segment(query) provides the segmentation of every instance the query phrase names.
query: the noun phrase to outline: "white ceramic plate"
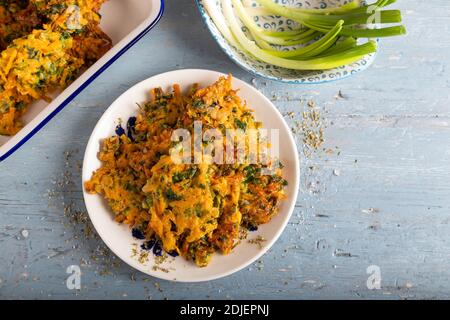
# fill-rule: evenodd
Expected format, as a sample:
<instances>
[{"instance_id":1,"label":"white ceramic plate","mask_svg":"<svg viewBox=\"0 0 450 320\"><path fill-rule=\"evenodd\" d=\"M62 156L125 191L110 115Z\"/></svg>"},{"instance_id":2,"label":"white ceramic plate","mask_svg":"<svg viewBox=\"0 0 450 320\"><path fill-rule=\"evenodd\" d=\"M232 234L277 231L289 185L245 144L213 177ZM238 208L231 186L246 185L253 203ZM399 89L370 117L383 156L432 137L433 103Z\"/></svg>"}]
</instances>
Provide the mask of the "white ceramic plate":
<instances>
[{"instance_id":1,"label":"white ceramic plate","mask_svg":"<svg viewBox=\"0 0 450 320\"><path fill-rule=\"evenodd\" d=\"M273 80L297 84L315 84L329 82L342 79L355 74L365 69L373 63L376 55L375 53L367 55L358 61L354 63L328 70L309 71L293 70L278 67L258 60L249 54L241 51L229 43L222 35L216 26L212 19L213 14L218 22L226 25L225 19L222 12L221 0L196 0L201 15L214 39L225 53L238 65L252 74ZM292 29L294 25L293 21L279 16L271 15L269 16L255 13L254 20L261 28L280 31ZM336 7L348 2L348 0L273 0L281 5L306 8L317 8ZM253 12L259 12L255 8L259 6L255 0L242 0L245 7L253 8ZM242 31L247 32L244 26Z\"/></svg>"},{"instance_id":2,"label":"white ceramic plate","mask_svg":"<svg viewBox=\"0 0 450 320\"><path fill-rule=\"evenodd\" d=\"M164 0L110 0L102 6L101 11L102 16L101 25L102 29L109 35L113 42L113 48L109 50L106 54L74 81L71 85L61 92L55 92L52 94L53 100L49 103L42 100L32 104L22 120L25 126L14 136L10 137L0 135L0 162L4 160L26 142L83 90L116 60L157 24L163 14L164 8Z\"/></svg>"},{"instance_id":3,"label":"white ceramic plate","mask_svg":"<svg viewBox=\"0 0 450 320\"><path fill-rule=\"evenodd\" d=\"M282 202L279 213L269 223L259 226L257 231L249 233L248 239L253 239L261 235L266 241L262 243L262 248L245 240L236 247L232 253L226 256L216 253L207 267L201 268L181 257L171 258L159 266L168 269L168 273L161 270L153 270L154 258L150 251L148 262L141 264L136 257L132 257L133 246L143 243L132 237L130 228L125 225L120 225L113 220L113 214L108 206L101 196L88 194L83 190L86 206L90 217L99 235L110 249L125 262L136 269L153 276L169 280L188 282L195 282L215 279L229 275L247 266L263 255L275 242L285 227L293 211L299 186L299 167L298 156L295 143L290 130L280 113L270 101L253 87L238 79L233 79L233 87L239 89L239 94L255 112L255 117L264 123L264 127L268 129L279 129L281 146L280 151L280 159L284 166L283 176L288 181L287 192L287 199ZM87 146L84 159L82 177L83 183L90 179L92 172L99 168L101 164L97 157L100 141L115 134L115 129L120 118L125 122L129 117L137 115L138 109L137 104L149 100L149 90L155 87L161 87L165 90L171 90L173 83L179 83L183 89L187 89L195 82L203 86L209 85L216 81L222 74L214 71L189 69L169 72L154 76L135 85L119 97L106 111L97 124L91 136Z\"/></svg>"}]
</instances>

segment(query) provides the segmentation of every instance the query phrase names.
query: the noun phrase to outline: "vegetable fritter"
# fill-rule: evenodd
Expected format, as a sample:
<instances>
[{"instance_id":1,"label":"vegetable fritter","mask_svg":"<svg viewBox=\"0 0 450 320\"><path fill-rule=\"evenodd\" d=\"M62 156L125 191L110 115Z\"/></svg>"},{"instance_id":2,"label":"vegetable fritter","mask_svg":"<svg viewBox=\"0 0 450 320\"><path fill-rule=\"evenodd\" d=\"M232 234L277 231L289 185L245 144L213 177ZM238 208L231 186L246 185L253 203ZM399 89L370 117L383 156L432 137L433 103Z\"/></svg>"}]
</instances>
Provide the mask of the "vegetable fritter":
<instances>
[{"instance_id":1,"label":"vegetable fritter","mask_svg":"<svg viewBox=\"0 0 450 320\"><path fill-rule=\"evenodd\" d=\"M0 55L0 135L14 135L21 127L20 118L31 102L41 99L50 100L48 96L50 92L58 88L64 88L73 81L82 69L90 66L112 47L111 40L99 27L100 17L99 11L101 4L106 0L20 0L0 1L0 44L3 50Z\"/></svg>"},{"instance_id":2,"label":"vegetable fritter","mask_svg":"<svg viewBox=\"0 0 450 320\"><path fill-rule=\"evenodd\" d=\"M42 24L42 20L39 16L34 6L27 1L21 0L0 0L0 50L3 50L15 39L23 37L31 33L33 29L40 27Z\"/></svg>"},{"instance_id":3,"label":"vegetable fritter","mask_svg":"<svg viewBox=\"0 0 450 320\"><path fill-rule=\"evenodd\" d=\"M99 12L101 5L107 0L30 0L30 3L33 4L38 15L45 18L47 23L51 23L54 30L56 26L61 30L67 30L73 32L82 32L87 25L94 24L99 24L101 19Z\"/></svg>"},{"instance_id":4,"label":"vegetable fritter","mask_svg":"<svg viewBox=\"0 0 450 320\"><path fill-rule=\"evenodd\" d=\"M0 54L0 86L2 90L0 94L0 134L13 134L21 127L16 120L25 111L28 104L34 100L45 98L52 89L65 86L73 81L83 63L82 59L75 58L66 52L72 47L73 39L70 37L65 37L60 33L47 30L36 30L27 37L14 40L12 44Z\"/></svg>"},{"instance_id":5,"label":"vegetable fritter","mask_svg":"<svg viewBox=\"0 0 450 320\"><path fill-rule=\"evenodd\" d=\"M94 63L99 59L112 47L112 43L110 38L104 33L98 25L91 24L87 26L84 32L80 34L72 34L73 42L73 46L71 47L70 54L84 61L84 66L88 67Z\"/></svg>"},{"instance_id":6,"label":"vegetable fritter","mask_svg":"<svg viewBox=\"0 0 450 320\"><path fill-rule=\"evenodd\" d=\"M262 124L254 120L253 114L241 100L231 86L231 77L221 78L213 85L200 89L195 86L188 94L183 96L178 85L174 86L173 93L165 93L160 89L153 89L151 101L143 105L137 116L134 129L130 127L127 134L120 131L120 135L103 140L99 155L102 165L85 184L86 191L93 194L100 194L105 198L115 215L115 220L127 224L143 233L148 240L157 238L167 253L177 253L201 266L207 266L214 252L230 253L239 240L241 229L252 229L260 224L267 223L278 211L278 204L285 196L284 188L287 183L281 176L281 167L277 167L269 174L263 174L262 170L272 164L254 164L247 159L238 163L207 161L183 163L174 160L172 150L177 149L179 143L171 141L174 129L187 129L193 137L194 122L201 121L203 130L217 128L222 132L228 129L239 129L243 131L260 128ZM235 141L237 145L245 139L244 134Z\"/></svg>"}]
</instances>

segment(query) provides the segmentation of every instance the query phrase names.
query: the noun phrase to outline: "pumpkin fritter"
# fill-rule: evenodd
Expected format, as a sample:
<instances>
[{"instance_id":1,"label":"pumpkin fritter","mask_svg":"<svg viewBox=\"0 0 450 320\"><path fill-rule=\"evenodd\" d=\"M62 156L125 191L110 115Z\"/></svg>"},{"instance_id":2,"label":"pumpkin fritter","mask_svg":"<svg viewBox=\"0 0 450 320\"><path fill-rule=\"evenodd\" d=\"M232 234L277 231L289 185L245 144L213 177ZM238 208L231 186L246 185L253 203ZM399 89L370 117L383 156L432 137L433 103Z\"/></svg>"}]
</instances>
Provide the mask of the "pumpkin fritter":
<instances>
[{"instance_id":1,"label":"pumpkin fritter","mask_svg":"<svg viewBox=\"0 0 450 320\"><path fill-rule=\"evenodd\" d=\"M90 66L112 47L111 39L99 28L100 18L99 11L101 4L106 0L20 0L0 1L0 46L3 50L0 55L0 135L13 135L21 129L22 125L20 121L21 116L25 113L29 104L40 99L50 101L49 95L52 90L64 88L72 82L83 69Z\"/></svg>"},{"instance_id":2,"label":"pumpkin fritter","mask_svg":"<svg viewBox=\"0 0 450 320\"><path fill-rule=\"evenodd\" d=\"M206 129L218 128L223 134L227 128L243 131L260 128L262 124L256 121L251 110L243 103L231 85L231 76L220 78L217 82L205 88L193 87L187 95L182 95L178 85L174 85L173 93L165 93L159 88L151 90L151 100L142 106L132 133L125 133L103 140L99 154L102 165L84 185L87 192L102 195L108 202L117 221L138 229L149 239L158 238L167 253L177 253L201 266L206 266L210 261L212 255L216 250L228 255L238 242L241 229L250 229L267 222L278 212L278 204L285 196L284 188L287 183L281 176L281 165L265 176L261 170L274 164L275 160L266 165L250 163L247 158L241 163L218 163L205 156L201 162L185 163L175 161L171 150L177 150L179 142L171 142L172 133L177 129L187 129L194 138L194 122L201 121L203 133ZM239 139L245 139L245 135L238 135Z\"/></svg>"}]
</instances>

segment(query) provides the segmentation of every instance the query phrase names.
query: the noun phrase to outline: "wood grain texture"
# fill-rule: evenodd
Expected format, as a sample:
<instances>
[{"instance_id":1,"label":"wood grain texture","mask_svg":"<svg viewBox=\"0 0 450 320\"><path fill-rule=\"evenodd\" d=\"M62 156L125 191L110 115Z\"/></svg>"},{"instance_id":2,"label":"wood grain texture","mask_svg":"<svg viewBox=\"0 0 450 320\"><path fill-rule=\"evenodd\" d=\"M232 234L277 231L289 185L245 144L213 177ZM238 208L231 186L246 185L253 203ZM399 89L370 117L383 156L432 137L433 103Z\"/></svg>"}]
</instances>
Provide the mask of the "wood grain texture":
<instances>
[{"instance_id":1,"label":"wood grain texture","mask_svg":"<svg viewBox=\"0 0 450 320\"><path fill-rule=\"evenodd\" d=\"M383 40L376 63L365 72L339 82L309 86L288 85L253 78L233 64L220 50L208 33L192 0L169 0L162 22L135 46L114 64L36 136L0 166L0 298L51 298L76 299L99 298L128 299L208 299L271 298L280 299L359 298L363 299L450 298L450 3L446 0L400 0L397 6L403 10L408 37ZM326 122L325 146L334 152L317 151L310 158L300 152L302 175L301 187L295 212L287 228L273 248L254 265L225 279L199 284L184 284L161 281L139 274L116 259L89 230L81 191L80 164L89 135L98 119L111 102L130 86L152 75L179 68L203 68L226 72L253 84L275 102L292 127L309 100L315 100ZM77 292L66 289L66 267L72 264L81 265L82 289ZM369 265L379 265L382 277L380 290L369 290L366 285ZM302 140L298 137L299 149L302 150ZM289 114L295 112L294 121Z\"/></svg>"}]
</instances>

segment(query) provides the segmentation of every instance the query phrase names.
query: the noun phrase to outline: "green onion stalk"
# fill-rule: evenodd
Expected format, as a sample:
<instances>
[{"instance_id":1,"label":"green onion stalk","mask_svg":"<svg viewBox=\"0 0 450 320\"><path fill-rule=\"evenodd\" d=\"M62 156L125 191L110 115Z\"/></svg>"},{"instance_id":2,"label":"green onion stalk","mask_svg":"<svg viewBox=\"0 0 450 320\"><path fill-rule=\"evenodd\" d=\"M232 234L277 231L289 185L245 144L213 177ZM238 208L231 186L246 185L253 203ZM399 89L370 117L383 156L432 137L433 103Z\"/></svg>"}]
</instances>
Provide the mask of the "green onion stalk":
<instances>
[{"instance_id":1,"label":"green onion stalk","mask_svg":"<svg viewBox=\"0 0 450 320\"><path fill-rule=\"evenodd\" d=\"M377 43L370 38L388 37L401 35L407 33L403 25L391 25L401 23L402 19L400 10L383 10L387 6L393 4L397 0L379 0L371 4L364 4L359 0L355 0L335 8L318 9L287 7L276 3L271 0L255 0L262 6L257 8L259 14L272 15L279 15L294 21L299 25L290 30L268 30L261 27L254 21L254 16L250 11L256 9L243 6L242 0L221 0L223 15L218 14L216 10L212 10L210 2L206 1L205 6L216 26L228 42L237 49L250 55L256 59L279 67L296 70L321 70L335 68L358 61L366 55L377 51ZM389 24L381 28L376 26ZM365 37L367 41L360 41Z\"/></svg>"},{"instance_id":2,"label":"green onion stalk","mask_svg":"<svg viewBox=\"0 0 450 320\"><path fill-rule=\"evenodd\" d=\"M317 70L330 69L355 62L368 54L376 51L377 46L375 41L369 41L365 44L357 45L344 51L339 51L333 54L321 57L311 57L300 61L301 55L296 55L294 60L276 56L271 51L262 49L253 41L246 36L238 22L232 6L232 0L222 0L222 7L224 15L232 33L239 45L243 47L252 55L259 60L277 66L289 69L298 70ZM337 30L342 29L343 21L339 21L333 29L333 34L328 34L328 40L334 38ZM323 41L322 45L326 45L328 41ZM323 53L324 52L317 48L317 52Z\"/></svg>"}]
</instances>

